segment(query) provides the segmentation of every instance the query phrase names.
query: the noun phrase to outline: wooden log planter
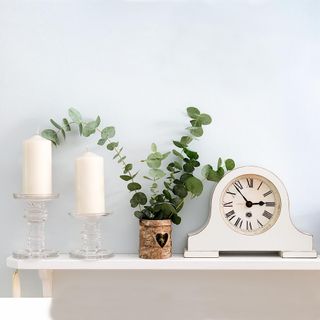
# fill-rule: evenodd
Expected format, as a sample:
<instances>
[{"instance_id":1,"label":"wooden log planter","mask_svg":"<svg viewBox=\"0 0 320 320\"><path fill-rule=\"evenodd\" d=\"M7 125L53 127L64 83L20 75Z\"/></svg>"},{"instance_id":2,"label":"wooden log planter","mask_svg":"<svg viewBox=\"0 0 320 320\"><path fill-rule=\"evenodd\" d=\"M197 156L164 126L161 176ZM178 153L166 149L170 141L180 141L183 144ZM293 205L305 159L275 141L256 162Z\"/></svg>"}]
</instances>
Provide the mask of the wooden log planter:
<instances>
[{"instance_id":1,"label":"wooden log planter","mask_svg":"<svg viewBox=\"0 0 320 320\"><path fill-rule=\"evenodd\" d=\"M171 220L140 220L140 238L139 253L139 257L145 259L164 259L168 258L172 256L172 238L171 236L172 232L172 224Z\"/></svg>"}]
</instances>

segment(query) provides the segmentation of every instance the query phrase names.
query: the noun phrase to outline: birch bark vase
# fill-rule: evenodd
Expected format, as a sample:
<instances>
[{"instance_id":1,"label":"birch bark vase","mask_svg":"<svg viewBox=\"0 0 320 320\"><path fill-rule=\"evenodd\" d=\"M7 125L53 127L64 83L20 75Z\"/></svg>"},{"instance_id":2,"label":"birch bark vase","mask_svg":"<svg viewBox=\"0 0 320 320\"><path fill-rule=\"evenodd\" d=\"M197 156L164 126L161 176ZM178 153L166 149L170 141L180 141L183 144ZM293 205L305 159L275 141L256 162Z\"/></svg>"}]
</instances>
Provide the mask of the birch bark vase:
<instances>
[{"instance_id":1,"label":"birch bark vase","mask_svg":"<svg viewBox=\"0 0 320 320\"><path fill-rule=\"evenodd\" d=\"M168 258L172 256L172 236L171 238L172 230L172 225L171 220L140 220L140 238L139 253L139 257L145 259L164 259Z\"/></svg>"}]
</instances>

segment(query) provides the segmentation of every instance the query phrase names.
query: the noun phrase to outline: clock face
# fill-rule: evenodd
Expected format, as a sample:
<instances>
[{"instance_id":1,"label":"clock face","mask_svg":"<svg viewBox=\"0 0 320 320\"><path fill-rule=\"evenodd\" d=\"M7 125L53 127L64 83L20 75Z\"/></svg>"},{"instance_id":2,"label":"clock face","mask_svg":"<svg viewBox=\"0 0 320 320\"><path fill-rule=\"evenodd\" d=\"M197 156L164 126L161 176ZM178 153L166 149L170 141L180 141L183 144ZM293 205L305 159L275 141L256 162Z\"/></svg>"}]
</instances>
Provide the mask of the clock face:
<instances>
[{"instance_id":1,"label":"clock face","mask_svg":"<svg viewBox=\"0 0 320 320\"><path fill-rule=\"evenodd\" d=\"M221 213L225 222L236 232L247 235L255 235L263 233L272 227L276 222L279 217L281 208L281 201L279 193L275 186L267 179L260 175L249 174L238 177L230 182L224 190L221 197L220 203Z\"/></svg>"}]
</instances>

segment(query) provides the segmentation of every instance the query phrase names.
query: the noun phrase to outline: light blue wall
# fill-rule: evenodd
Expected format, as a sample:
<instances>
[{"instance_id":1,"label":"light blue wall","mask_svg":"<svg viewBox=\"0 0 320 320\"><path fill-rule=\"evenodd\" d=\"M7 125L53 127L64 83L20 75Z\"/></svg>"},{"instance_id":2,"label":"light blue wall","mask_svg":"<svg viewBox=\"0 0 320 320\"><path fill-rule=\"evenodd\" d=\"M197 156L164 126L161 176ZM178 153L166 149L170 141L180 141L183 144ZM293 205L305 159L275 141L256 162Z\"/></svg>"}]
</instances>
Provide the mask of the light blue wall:
<instances>
[{"instance_id":1,"label":"light blue wall","mask_svg":"<svg viewBox=\"0 0 320 320\"><path fill-rule=\"evenodd\" d=\"M320 43L319 1L74 1L0 1L0 110L1 114L0 197L1 208L0 239L0 296L10 296L11 271L5 267L5 258L15 249L23 246L25 228L22 203L13 200L12 193L21 190L21 142L41 128L46 128L50 117L61 120L70 106L76 107L87 117L101 116L103 123L116 125L119 138L129 158L143 168L139 162L148 153L151 142L157 141L161 150L171 149L171 138L179 137L185 126L184 107L195 104L213 116L214 124L206 129L205 136L193 146L201 153L201 161L215 163L218 156L235 158L238 165L254 164L268 168L282 178L290 195L293 220L300 229L314 234L316 243L320 247L319 229L320 225L319 168L319 140L318 125L320 118ZM95 145L94 140L82 140L75 135L69 137L66 143L54 151L54 189L61 194L61 198L51 204L48 228L48 245L66 252L77 245L78 225L68 214L73 208L73 161L87 146L93 151L105 156L106 170L107 207L115 213L103 225L106 244L116 252L137 252L138 240L138 221L133 218L125 185L118 177L121 171L108 152ZM174 252L182 252L186 242L186 233L203 225L209 211L209 199L213 186L208 183L202 197L191 202L183 209L183 223L174 229ZM24 295L39 294L39 286L34 284L35 276L23 272Z\"/></svg>"}]
</instances>

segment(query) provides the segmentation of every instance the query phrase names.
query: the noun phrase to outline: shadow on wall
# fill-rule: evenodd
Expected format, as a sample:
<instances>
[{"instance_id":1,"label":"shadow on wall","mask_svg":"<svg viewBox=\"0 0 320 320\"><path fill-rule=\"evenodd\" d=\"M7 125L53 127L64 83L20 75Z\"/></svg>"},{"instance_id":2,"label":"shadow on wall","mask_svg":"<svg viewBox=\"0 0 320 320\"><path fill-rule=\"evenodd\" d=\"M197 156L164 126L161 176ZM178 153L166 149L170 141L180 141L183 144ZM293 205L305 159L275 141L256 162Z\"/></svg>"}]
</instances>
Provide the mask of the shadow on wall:
<instances>
[{"instance_id":1,"label":"shadow on wall","mask_svg":"<svg viewBox=\"0 0 320 320\"><path fill-rule=\"evenodd\" d=\"M57 271L54 275L54 288L51 315L53 320L96 320L100 319L117 320L181 320L263 320L304 319L313 320L320 319L320 294L319 290L320 280L320 272L272 271L207 271L201 272L175 271L84 271Z\"/></svg>"}]
</instances>

